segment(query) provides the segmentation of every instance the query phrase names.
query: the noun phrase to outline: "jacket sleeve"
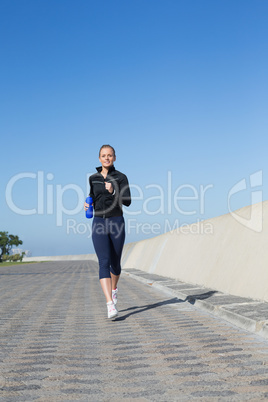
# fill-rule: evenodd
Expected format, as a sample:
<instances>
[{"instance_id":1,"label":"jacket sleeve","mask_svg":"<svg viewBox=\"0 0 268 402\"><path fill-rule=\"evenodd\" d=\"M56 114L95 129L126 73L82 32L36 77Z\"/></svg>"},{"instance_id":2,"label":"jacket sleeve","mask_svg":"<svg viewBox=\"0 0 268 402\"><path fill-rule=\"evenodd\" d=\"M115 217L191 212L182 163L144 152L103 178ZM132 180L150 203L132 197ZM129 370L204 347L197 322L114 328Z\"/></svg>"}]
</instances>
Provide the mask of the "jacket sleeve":
<instances>
[{"instance_id":1,"label":"jacket sleeve","mask_svg":"<svg viewBox=\"0 0 268 402\"><path fill-rule=\"evenodd\" d=\"M90 190L89 195L92 199L93 201L93 205L95 200L94 198L93 187L93 186L91 177L89 177Z\"/></svg>"},{"instance_id":2,"label":"jacket sleeve","mask_svg":"<svg viewBox=\"0 0 268 402\"><path fill-rule=\"evenodd\" d=\"M122 174L122 178L120 182L120 200L123 205L128 206L131 204L131 195L128 180L126 176Z\"/></svg>"}]
</instances>

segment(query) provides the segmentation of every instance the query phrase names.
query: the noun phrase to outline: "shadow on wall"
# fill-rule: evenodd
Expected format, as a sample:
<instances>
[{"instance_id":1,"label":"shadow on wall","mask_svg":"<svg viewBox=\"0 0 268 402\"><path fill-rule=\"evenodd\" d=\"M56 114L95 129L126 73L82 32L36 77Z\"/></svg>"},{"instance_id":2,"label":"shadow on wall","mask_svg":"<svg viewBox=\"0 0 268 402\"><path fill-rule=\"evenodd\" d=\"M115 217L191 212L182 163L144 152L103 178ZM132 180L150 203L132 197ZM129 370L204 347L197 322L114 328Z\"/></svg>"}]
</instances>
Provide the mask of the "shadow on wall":
<instances>
[{"instance_id":1,"label":"shadow on wall","mask_svg":"<svg viewBox=\"0 0 268 402\"><path fill-rule=\"evenodd\" d=\"M212 296L216 293L219 293L216 291L210 291L201 294L189 295L185 298L184 302L188 302L193 305L194 305L196 300L204 300Z\"/></svg>"},{"instance_id":2,"label":"shadow on wall","mask_svg":"<svg viewBox=\"0 0 268 402\"><path fill-rule=\"evenodd\" d=\"M210 291L205 293L192 295L187 296L184 300L180 299L177 298L177 297L152 304L141 306L135 306L124 310L120 310L120 313L127 312L129 312L124 315L114 319L116 320L113 321L122 321L132 315L142 313L145 311L153 309L159 307L167 305L176 304L187 302L192 303L190 304L194 305L196 300L203 300L208 298L214 295L218 291Z\"/></svg>"}]
</instances>

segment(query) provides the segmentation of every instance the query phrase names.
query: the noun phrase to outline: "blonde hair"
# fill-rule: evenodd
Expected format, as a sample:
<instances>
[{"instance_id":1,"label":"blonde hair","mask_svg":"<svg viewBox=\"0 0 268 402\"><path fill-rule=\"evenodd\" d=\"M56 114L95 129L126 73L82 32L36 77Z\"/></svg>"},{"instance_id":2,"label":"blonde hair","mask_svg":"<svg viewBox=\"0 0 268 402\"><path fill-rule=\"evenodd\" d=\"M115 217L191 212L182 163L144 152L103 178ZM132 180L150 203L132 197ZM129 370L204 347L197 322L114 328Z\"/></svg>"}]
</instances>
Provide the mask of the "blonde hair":
<instances>
[{"instance_id":1,"label":"blonde hair","mask_svg":"<svg viewBox=\"0 0 268 402\"><path fill-rule=\"evenodd\" d=\"M111 148L115 157L116 153L115 155L115 150L111 145L107 144L104 144L106 145L102 145L99 151L99 157L101 153L101 150L104 148Z\"/></svg>"}]
</instances>

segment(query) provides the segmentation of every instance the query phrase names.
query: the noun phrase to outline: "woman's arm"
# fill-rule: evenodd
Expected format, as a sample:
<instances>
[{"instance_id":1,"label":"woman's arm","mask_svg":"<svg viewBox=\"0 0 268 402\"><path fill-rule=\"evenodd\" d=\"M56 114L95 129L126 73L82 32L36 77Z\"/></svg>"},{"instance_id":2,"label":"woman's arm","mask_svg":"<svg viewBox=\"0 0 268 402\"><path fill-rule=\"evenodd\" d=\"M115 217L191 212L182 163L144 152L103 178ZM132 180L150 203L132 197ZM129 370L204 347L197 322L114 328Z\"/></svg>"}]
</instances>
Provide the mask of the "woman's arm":
<instances>
[{"instance_id":1,"label":"woman's arm","mask_svg":"<svg viewBox=\"0 0 268 402\"><path fill-rule=\"evenodd\" d=\"M89 195L92 199L93 201L93 205L94 203L94 201L93 188L91 180L91 178L89 178L90 190ZM85 202L84 204L84 208L85 212L89 207L89 204Z\"/></svg>"},{"instance_id":2,"label":"woman's arm","mask_svg":"<svg viewBox=\"0 0 268 402\"><path fill-rule=\"evenodd\" d=\"M131 195L128 181L127 176L123 174L120 183L120 193L119 198L120 196L120 201L123 205L128 206L131 204Z\"/></svg>"}]
</instances>

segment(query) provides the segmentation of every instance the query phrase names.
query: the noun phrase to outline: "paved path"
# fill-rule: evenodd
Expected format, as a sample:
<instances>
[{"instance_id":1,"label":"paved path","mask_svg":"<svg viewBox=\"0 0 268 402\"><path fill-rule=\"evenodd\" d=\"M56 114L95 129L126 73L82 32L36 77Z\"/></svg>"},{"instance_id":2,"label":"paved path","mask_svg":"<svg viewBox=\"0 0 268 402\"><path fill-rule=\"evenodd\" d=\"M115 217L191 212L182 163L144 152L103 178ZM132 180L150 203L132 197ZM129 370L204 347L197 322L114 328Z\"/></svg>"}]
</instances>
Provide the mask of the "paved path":
<instances>
[{"instance_id":1,"label":"paved path","mask_svg":"<svg viewBox=\"0 0 268 402\"><path fill-rule=\"evenodd\" d=\"M177 298L137 281L126 274L121 277L118 304L120 315L116 320L107 320L106 315L106 306L98 281L97 266L96 262L73 261L69 262L51 262L0 268L0 299L1 303L0 326L0 401L121 401L187 401L191 400L220 401L260 401L268 398L268 341L234 326Z\"/></svg>"}]
</instances>

